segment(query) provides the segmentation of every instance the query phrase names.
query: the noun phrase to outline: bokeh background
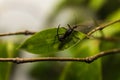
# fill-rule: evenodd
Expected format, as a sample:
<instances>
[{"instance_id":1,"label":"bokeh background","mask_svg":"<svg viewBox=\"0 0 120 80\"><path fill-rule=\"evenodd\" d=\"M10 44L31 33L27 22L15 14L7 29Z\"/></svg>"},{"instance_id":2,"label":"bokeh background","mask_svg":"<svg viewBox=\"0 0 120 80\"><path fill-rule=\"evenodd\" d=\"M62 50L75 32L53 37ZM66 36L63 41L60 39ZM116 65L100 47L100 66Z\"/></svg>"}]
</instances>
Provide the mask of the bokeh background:
<instances>
[{"instance_id":1,"label":"bokeh background","mask_svg":"<svg viewBox=\"0 0 120 80\"><path fill-rule=\"evenodd\" d=\"M102 23L115 20L120 19L120 0L0 0L0 33L4 33L22 31L28 30L33 31L40 31L47 28L56 27L60 24L65 27L67 25L65 24L75 25L79 24L86 25L79 28L79 31L86 33L95 27L101 24ZM119 59L120 55L118 55L112 56L114 55L107 57L103 58L105 59L100 59L96 61L91 64L71 62L40 62L36 63L18 64L19 65L8 63L0 63L0 80L114 80L120 80L120 71L119 67L120 67ZM82 47L78 49L78 47L74 48L77 50L69 50L61 52L59 52L53 55L36 55L31 53L25 52L27 51L16 50L16 47L24 41L28 36L11 36L9 37L0 37L0 57L17 57L15 56L24 57L31 57L48 56L52 56L83 57L91 55L92 55L99 52L99 51L113 48L120 47L120 42L114 43L109 42L105 45L103 45L107 42L93 41L86 41L80 44ZM120 29L119 24L107 30L106 35L110 35L120 37ZM78 55L79 53L83 53L84 51L84 54ZM116 32L112 35L112 31ZM70 54L74 52L76 54ZM90 47L93 45L95 47ZM118 46L115 45L117 44Z\"/></svg>"}]
</instances>

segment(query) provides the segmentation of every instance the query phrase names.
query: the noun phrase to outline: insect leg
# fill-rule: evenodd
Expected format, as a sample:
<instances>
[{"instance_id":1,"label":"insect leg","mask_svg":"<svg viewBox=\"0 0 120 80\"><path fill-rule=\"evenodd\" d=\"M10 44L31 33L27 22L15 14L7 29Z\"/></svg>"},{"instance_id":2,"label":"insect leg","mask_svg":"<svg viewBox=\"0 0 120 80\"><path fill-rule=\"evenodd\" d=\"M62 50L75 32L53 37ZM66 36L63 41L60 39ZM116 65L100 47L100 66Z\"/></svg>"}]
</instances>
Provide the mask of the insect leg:
<instances>
[{"instance_id":1,"label":"insect leg","mask_svg":"<svg viewBox=\"0 0 120 80\"><path fill-rule=\"evenodd\" d=\"M59 38L58 39L60 38L59 33L60 24L59 23L57 30L57 35L55 35Z\"/></svg>"},{"instance_id":2,"label":"insect leg","mask_svg":"<svg viewBox=\"0 0 120 80\"><path fill-rule=\"evenodd\" d=\"M68 23L67 26L70 28L68 29L72 29L70 25Z\"/></svg>"},{"instance_id":3,"label":"insect leg","mask_svg":"<svg viewBox=\"0 0 120 80\"><path fill-rule=\"evenodd\" d=\"M53 44L55 44L56 38L57 37L59 41L60 39L60 35L64 35L63 34L59 34L59 31L60 25L59 23L57 30L57 34L55 36Z\"/></svg>"}]
</instances>

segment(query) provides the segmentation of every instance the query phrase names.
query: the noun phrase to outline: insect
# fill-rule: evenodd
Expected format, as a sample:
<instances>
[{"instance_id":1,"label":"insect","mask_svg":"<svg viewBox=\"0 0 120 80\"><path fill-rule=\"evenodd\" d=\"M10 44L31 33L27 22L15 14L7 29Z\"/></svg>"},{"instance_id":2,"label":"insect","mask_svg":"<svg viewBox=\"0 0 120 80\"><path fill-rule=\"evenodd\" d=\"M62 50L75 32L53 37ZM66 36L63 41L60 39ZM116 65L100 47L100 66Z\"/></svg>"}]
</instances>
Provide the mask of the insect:
<instances>
[{"instance_id":1,"label":"insect","mask_svg":"<svg viewBox=\"0 0 120 80\"><path fill-rule=\"evenodd\" d=\"M72 27L68 24L66 25L70 28L68 29L67 29L65 33L63 35L59 34L59 31L60 25L58 25L57 33L56 37L57 36L59 41L62 42L63 42L71 35L75 28L79 27L76 25Z\"/></svg>"}]
</instances>

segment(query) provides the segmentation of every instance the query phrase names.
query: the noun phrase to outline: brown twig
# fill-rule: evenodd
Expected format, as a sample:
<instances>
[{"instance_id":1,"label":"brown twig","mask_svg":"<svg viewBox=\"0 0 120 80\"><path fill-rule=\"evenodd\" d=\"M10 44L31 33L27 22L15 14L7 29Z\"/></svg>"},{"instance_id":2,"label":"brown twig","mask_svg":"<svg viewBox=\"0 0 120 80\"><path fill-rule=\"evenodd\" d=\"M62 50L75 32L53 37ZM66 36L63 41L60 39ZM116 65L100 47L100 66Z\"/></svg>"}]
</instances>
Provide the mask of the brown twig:
<instances>
[{"instance_id":1,"label":"brown twig","mask_svg":"<svg viewBox=\"0 0 120 80\"><path fill-rule=\"evenodd\" d=\"M106 24L101 25L95 28L86 34L89 36L93 33L99 30L103 30L102 29L109 26L118 22L120 22L120 19L113 21Z\"/></svg>"},{"instance_id":2,"label":"brown twig","mask_svg":"<svg viewBox=\"0 0 120 80\"><path fill-rule=\"evenodd\" d=\"M106 24L101 25L95 28L89 32L88 31L87 36L89 36L93 33L99 30L101 30L106 27L115 23L120 22L120 18L119 20L113 21ZM26 31L15 32L11 33L1 33L0 36L4 36L17 35L31 35L37 32L34 32L26 30Z\"/></svg>"},{"instance_id":3,"label":"brown twig","mask_svg":"<svg viewBox=\"0 0 120 80\"><path fill-rule=\"evenodd\" d=\"M120 53L120 48L116 49L113 49L105 51L103 51L93 56L88 57L84 58L72 58L58 57L48 57L42 58L44 57L40 58L0 58L0 62L8 62L19 63L17 64L22 63L34 62L43 61L74 61L83 62L90 63L99 58L103 56L116 53ZM21 32L7 33L0 34L0 36L4 36L15 35L31 35L37 32L25 31L21 31ZM107 24L101 25L91 31L87 34L89 36L93 33L106 27L115 23L120 22L120 18L119 20L113 21Z\"/></svg>"},{"instance_id":4,"label":"brown twig","mask_svg":"<svg viewBox=\"0 0 120 80\"><path fill-rule=\"evenodd\" d=\"M11 33L1 33L0 36L4 36L17 35L31 35L37 32L34 32L26 30L26 31L15 32Z\"/></svg>"},{"instance_id":5,"label":"brown twig","mask_svg":"<svg viewBox=\"0 0 120 80\"><path fill-rule=\"evenodd\" d=\"M83 62L90 63L99 58L110 54L120 53L120 48L116 49L113 49L105 51L103 51L95 55L89 57L83 58L72 58L58 57L46 57L42 58L44 57L38 58L0 58L0 62L11 62L19 64L22 63L34 62L45 61L72 61Z\"/></svg>"}]
</instances>

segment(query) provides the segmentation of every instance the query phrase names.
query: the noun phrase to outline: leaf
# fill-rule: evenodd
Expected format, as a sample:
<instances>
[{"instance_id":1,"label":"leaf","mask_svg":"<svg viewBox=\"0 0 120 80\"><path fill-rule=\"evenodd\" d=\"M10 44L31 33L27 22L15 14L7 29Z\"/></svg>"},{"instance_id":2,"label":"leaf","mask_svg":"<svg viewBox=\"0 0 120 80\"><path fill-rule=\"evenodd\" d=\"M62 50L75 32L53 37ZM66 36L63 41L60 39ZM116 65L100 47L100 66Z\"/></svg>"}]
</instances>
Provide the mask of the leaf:
<instances>
[{"instance_id":1,"label":"leaf","mask_svg":"<svg viewBox=\"0 0 120 80\"><path fill-rule=\"evenodd\" d=\"M103 6L106 2L106 0L91 0L89 3L89 7L96 11L101 10L99 9L103 7Z\"/></svg>"},{"instance_id":2,"label":"leaf","mask_svg":"<svg viewBox=\"0 0 120 80\"><path fill-rule=\"evenodd\" d=\"M6 42L0 41L0 57L4 58L8 58L15 57L16 54L14 53L18 52L16 50L16 46L11 42ZM0 62L0 80L9 80L9 79L11 75L12 64L13 65L12 63L4 62Z\"/></svg>"},{"instance_id":3,"label":"leaf","mask_svg":"<svg viewBox=\"0 0 120 80\"><path fill-rule=\"evenodd\" d=\"M39 54L52 53L59 51L64 50L74 45L79 41L83 39L85 36L86 35L80 32L74 31L73 32L70 36L67 36L67 39L62 42L61 43L58 39L57 32L57 28L52 28L50 29L44 30L39 32L35 34L31 37L26 40L20 47L21 48L27 51L35 54ZM61 28L59 30L59 34L61 35L65 35L64 34L66 30L67 29Z\"/></svg>"},{"instance_id":4,"label":"leaf","mask_svg":"<svg viewBox=\"0 0 120 80\"><path fill-rule=\"evenodd\" d=\"M63 72L62 72L59 80L102 80L102 77L101 72L102 74L101 67L101 59L97 59L99 60L96 60L93 62L89 64L81 62L73 62L67 63L64 67ZM78 44L68 52L71 54L73 54L73 56L78 57L83 57L81 58L86 57L88 57L94 55L99 52L99 41L97 40L84 40Z\"/></svg>"}]
</instances>

